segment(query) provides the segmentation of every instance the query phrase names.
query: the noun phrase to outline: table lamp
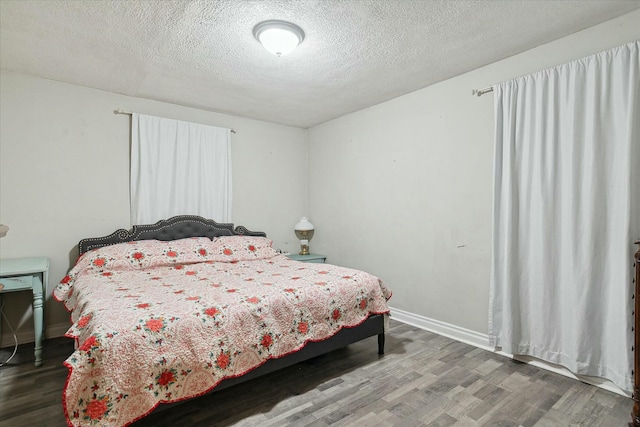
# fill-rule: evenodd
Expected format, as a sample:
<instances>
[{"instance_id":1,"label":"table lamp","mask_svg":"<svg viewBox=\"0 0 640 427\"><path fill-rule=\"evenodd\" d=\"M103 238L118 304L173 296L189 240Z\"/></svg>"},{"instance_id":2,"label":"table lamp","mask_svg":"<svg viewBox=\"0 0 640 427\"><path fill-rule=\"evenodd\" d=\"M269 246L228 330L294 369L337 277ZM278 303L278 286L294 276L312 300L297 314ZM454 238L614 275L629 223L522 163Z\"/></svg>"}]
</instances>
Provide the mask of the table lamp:
<instances>
[{"instance_id":1,"label":"table lamp","mask_svg":"<svg viewBox=\"0 0 640 427\"><path fill-rule=\"evenodd\" d=\"M309 242L314 234L314 227L312 223L306 218L308 217L304 217L294 226L295 234L300 241L301 248L300 255L309 255Z\"/></svg>"}]
</instances>

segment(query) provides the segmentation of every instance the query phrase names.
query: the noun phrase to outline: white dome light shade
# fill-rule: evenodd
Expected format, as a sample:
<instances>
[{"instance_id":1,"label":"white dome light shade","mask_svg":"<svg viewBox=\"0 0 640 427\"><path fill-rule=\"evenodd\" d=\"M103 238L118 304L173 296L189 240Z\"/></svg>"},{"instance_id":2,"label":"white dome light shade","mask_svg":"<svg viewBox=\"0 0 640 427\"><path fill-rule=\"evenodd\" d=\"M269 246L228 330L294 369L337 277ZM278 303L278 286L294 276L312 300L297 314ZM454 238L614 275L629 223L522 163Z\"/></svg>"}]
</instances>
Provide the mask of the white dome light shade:
<instances>
[{"instance_id":1,"label":"white dome light shade","mask_svg":"<svg viewBox=\"0 0 640 427\"><path fill-rule=\"evenodd\" d=\"M276 28L263 31L260 35L260 41L268 51L278 56L287 55L295 49L299 43L298 37L292 33L288 31Z\"/></svg>"},{"instance_id":2,"label":"white dome light shade","mask_svg":"<svg viewBox=\"0 0 640 427\"><path fill-rule=\"evenodd\" d=\"M253 32L256 39L260 41L266 50L278 56L286 55L292 52L304 39L304 33L302 29L296 25L288 22L275 20L270 20L261 22L254 27Z\"/></svg>"}]
</instances>

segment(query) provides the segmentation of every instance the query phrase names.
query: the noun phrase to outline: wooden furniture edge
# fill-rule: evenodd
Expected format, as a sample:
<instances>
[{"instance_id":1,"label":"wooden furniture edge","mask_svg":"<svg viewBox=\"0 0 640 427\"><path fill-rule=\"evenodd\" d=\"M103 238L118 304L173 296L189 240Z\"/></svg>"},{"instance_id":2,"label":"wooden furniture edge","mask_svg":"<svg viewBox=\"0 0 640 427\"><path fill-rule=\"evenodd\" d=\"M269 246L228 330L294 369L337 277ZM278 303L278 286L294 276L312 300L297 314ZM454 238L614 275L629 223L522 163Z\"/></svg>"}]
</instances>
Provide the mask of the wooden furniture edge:
<instances>
[{"instance_id":1,"label":"wooden furniture edge","mask_svg":"<svg viewBox=\"0 0 640 427\"><path fill-rule=\"evenodd\" d=\"M5 287L8 288L7 292L13 292L16 288L16 281L20 283L17 289L21 291L31 290L32 299L31 301L34 332L34 350L35 366L38 367L43 364L43 344L46 329L45 312L45 308L46 294L48 290L48 278L50 261L48 257L41 256L33 257L6 258L0 259L0 281L13 281L15 286L6 286L0 282L0 292L3 292ZM24 279L30 277L28 288ZM0 338L2 329L0 322Z\"/></svg>"},{"instance_id":2,"label":"wooden furniture edge","mask_svg":"<svg viewBox=\"0 0 640 427\"><path fill-rule=\"evenodd\" d=\"M634 353L634 361L632 374L634 378L634 382L632 398L634 402L631 414L632 420L629 424L629 427L640 427L640 349L637 348L640 343L640 293L640 240L635 242L639 247L634 257L635 274L633 295L634 303L633 313L634 317L634 324L633 328L634 336L634 341L632 349Z\"/></svg>"}]
</instances>

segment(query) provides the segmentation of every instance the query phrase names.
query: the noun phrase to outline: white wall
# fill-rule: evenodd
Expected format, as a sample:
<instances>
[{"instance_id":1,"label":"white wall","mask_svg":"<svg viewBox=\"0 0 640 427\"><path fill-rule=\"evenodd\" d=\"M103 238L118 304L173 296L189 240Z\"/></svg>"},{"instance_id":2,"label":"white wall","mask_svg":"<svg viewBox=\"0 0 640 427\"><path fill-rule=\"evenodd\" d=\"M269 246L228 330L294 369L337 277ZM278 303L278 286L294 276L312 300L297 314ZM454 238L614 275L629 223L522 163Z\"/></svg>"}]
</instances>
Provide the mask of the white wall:
<instances>
[{"instance_id":1,"label":"white wall","mask_svg":"<svg viewBox=\"0 0 640 427\"><path fill-rule=\"evenodd\" d=\"M640 10L598 26L382 104L315 127L309 131L116 94L3 71L0 75L0 222L12 227L7 237L0 239L0 257L47 256L52 260L46 317L49 335L60 335L68 325L67 314L49 293L75 260L77 240L129 227L129 118L112 112L116 108L237 129L233 139L234 223L267 232L279 248L292 251L298 250L291 228L301 216L309 214L317 229L311 244L312 251L328 254L328 262L365 269L379 275L395 292L390 304L399 309L486 334L488 304L491 215L493 124L492 96L471 97L471 90L542 69L640 38ZM13 324L18 324L21 341L33 340L30 298L26 293L5 295L6 311ZM306 200L307 143L309 152L309 207ZM5 323L1 346L12 345Z\"/></svg>"},{"instance_id":2,"label":"white wall","mask_svg":"<svg viewBox=\"0 0 640 427\"><path fill-rule=\"evenodd\" d=\"M61 335L69 325L69 317L62 305L51 298L51 291L77 258L77 242L85 237L106 235L118 228L129 228L129 176L130 116L112 114L116 108L217 126L234 128L238 131L232 138L233 188L233 216L235 224L266 232L274 241L274 246L288 250L296 247L292 227L306 212L306 164L307 130L273 124L121 95L3 71L0 76L0 222L10 226L9 234L0 240L0 257L47 256L51 261L50 279L46 307L47 335ZM31 297L26 293L4 295L5 310L12 324L19 326L18 332L21 342L34 340L30 305ZM3 322L2 346L14 345L7 326Z\"/></svg>"},{"instance_id":3,"label":"white wall","mask_svg":"<svg viewBox=\"0 0 640 427\"><path fill-rule=\"evenodd\" d=\"M471 95L471 91L626 43L640 38L640 10L619 18L382 104L334 120L309 129L309 176L310 214L317 231L310 246L313 252L327 254L328 262L364 269L381 277L394 292L390 305L407 312L481 333L487 333L491 240L493 122L493 99L491 94L478 98Z\"/></svg>"}]
</instances>

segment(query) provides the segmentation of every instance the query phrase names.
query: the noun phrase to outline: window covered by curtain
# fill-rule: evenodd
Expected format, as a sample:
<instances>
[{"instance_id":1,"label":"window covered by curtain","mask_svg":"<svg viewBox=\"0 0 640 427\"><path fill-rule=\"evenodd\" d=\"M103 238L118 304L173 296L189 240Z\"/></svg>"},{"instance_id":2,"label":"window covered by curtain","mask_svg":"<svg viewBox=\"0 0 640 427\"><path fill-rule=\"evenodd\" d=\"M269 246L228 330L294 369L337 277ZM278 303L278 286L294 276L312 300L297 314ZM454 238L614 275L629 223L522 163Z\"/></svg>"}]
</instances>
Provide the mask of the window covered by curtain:
<instances>
[{"instance_id":1,"label":"window covered by curtain","mask_svg":"<svg viewBox=\"0 0 640 427\"><path fill-rule=\"evenodd\" d=\"M186 214L198 215L221 222L231 222L231 164L230 129L221 128L145 115L133 114L132 121L131 182L131 224L148 224L177 215Z\"/></svg>"},{"instance_id":2,"label":"window covered by curtain","mask_svg":"<svg viewBox=\"0 0 640 427\"><path fill-rule=\"evenodd\" d=\"M494 178L493 247L491 282L489 332L492 343L509 353L529 355L567 367L574 373L608 378L624 390L632 390L632 281L633 239L640 237L640 77L639 41L494 86L496 124Z\"/></svg>"}]
</instances>

